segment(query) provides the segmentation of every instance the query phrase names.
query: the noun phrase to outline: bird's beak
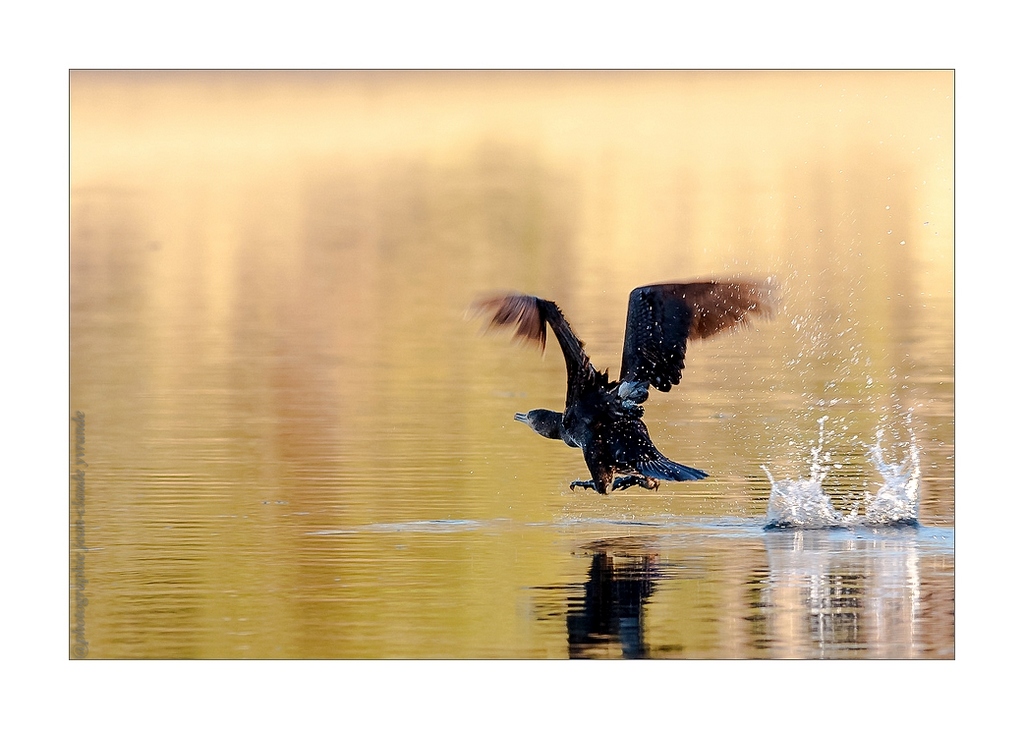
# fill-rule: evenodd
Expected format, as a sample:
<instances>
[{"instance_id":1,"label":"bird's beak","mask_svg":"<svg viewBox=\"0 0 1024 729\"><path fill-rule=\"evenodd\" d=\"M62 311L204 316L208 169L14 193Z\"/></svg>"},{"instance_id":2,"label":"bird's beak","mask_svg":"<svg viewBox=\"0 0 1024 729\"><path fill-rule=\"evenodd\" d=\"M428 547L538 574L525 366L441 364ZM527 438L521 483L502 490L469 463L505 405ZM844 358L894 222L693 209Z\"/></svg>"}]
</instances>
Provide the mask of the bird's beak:
<instances>
[{"instance_id":1,"label":"bird's beak","mask_svg":"<svg viewBox=\"0 0 1024 729\"><path fill-rule=\"evenodd\" d=\"M528 418L526 414L522 413L515 413L514 418L516 421L526 423L528 424Z\"/></svg>"}]
</instances>

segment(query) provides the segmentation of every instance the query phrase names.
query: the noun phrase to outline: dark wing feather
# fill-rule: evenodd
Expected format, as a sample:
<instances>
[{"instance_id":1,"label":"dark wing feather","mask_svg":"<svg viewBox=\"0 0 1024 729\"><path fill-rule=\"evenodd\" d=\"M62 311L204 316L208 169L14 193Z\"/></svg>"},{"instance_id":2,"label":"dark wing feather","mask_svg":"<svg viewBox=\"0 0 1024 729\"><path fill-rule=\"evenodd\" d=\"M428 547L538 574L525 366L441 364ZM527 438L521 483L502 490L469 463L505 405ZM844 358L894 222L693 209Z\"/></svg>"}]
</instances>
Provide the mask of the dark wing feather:
<instances>
[{"instance_id":1,"label":"dark wing feather","mask_svg":"<svg viewBox=\"0 0 1024 729\"><path fill-rule=\"evenodd\" d=\"M554 302L527 295L513 293L483 298L477 301L474 307L478 312L491 315L489 327L501 327L516 326L515 337L522 340L539 344L543 351L546 340L546 325L550 325L561 348L566 364L568 382L567 403L579 394L581 388L592 383L599 377L584 349L584 344L573 331L561 311Z\"/></svg>"},{"instance_id":2,"label":"dark wing feather","mask_svg":"<svg viewBox=\"0 0 1024 729\"><path fill-rule=\"evenodd\" d=\"M662 391L667 391L681 379L688 338L702 339L736 326L748 324L752 317L772 317L775 307L771 281L728 280L703 282L658 284L634 289L630 295L620 381L649 382Z\"/></svg>"}]
</instances>

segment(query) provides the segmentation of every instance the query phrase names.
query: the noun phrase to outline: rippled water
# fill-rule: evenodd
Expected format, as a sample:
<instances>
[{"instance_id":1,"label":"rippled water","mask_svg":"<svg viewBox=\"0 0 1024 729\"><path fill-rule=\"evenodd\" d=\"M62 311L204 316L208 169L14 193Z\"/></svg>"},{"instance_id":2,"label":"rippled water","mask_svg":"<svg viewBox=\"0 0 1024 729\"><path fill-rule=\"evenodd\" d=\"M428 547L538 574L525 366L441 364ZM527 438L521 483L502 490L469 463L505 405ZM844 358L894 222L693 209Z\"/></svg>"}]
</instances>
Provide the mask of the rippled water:
<instances>
[{"instance_id":1,"label":"rippled water","mask_svg":"<svg viewBox=\"0 0 1024 729\"><path fill-rule=\"evenodd\" d=\"M74 73L72 77L71 356L71 535L71 649L96 657L953 657L952 75L947 73L231 74ZM651 436L668 457L710 472L706 480L602 497L567 488L587 472L578 451L535 436L511 415L563 402L565 377L559 352L518 348L466 316L472 299L486 291L518 289L557 300L601 368L617 366L629 290L656 281L770 273L780 278L783 306L777 320L689 347L683 384L646 403ZM775 530L782 494L798 512L812 502L835 512L834 523L794 522Z\"/></svg>"}]
</instances>

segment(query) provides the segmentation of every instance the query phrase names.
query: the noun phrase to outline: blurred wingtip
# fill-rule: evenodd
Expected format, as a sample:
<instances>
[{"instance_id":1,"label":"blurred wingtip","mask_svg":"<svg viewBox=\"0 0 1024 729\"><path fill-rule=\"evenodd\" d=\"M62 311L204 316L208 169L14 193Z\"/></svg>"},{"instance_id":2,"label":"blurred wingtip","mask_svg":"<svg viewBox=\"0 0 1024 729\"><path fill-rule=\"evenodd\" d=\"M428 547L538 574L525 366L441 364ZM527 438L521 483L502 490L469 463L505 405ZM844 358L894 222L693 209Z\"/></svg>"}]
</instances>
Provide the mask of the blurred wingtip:
<instances>
[{"instance_id":1,"label":"blurred wingtip","mask_svg":"<svg viewBox=\"0 0 1024 729\"><path fill-rule=\"evenodd\" d=\"M521 295L517 292L513 291L497 291L478 295L470 304L466 311L466 319L475 319L487 315L493 317L496 310L506 299ZM493 321L488 321L488 328L493 325Z\"/></svg>"},{"instance_id":2,"label":"blurred wingtip","mask_svg":"<svg viewBox=\"0 0 1024 729\"><path fill-rule=\"evenodd\" d=\"M518 342L535 346L543 351L546 343L546 323L542 316L535 297L512 291L487 293L476 298L468 310L472 319L485 315L488 319L483 331L499 328L514 326L513 340Z\"/></svg>"},{"instance_id":3,"label":"blurred wingtip","mask_svg":"<svg viewBox=\"0 0 1024 729\"><path fill-rule=\"evenodd\" d=\"M777 277L770 275L761 277L732 277L716 279L708 282L710 289L697 289L702 292L694 301L697 314L692 322L690 335L696 338L707 338L725 330L746 328L753 325L753 320L759 318L771 320L778 311L781 302Z\"/></svg>"}]
</instances>

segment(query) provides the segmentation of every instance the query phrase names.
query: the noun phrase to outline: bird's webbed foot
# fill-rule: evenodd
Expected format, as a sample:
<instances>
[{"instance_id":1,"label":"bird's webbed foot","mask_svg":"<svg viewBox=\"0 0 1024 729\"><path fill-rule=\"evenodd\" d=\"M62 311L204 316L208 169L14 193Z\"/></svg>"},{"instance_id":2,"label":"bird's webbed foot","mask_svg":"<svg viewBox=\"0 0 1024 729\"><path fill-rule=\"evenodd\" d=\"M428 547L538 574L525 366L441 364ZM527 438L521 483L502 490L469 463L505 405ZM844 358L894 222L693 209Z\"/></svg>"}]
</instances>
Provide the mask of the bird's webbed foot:
<instances>
[{"instance_id":1,"label":"bird's webbed foot","mask_svg":"<svg viewBox=\"0 0 1024 729\"><path fill-rule=\"evenodd\" d=\"M614 479L612 490L624 490L634 485L638 485L642 488L649 490L658 490L659 482L652 478L641 475L634 474Z\"/></svg>"}]
</instances>

